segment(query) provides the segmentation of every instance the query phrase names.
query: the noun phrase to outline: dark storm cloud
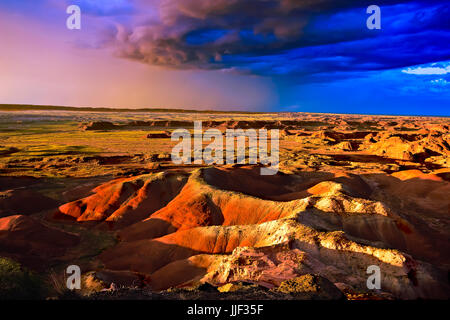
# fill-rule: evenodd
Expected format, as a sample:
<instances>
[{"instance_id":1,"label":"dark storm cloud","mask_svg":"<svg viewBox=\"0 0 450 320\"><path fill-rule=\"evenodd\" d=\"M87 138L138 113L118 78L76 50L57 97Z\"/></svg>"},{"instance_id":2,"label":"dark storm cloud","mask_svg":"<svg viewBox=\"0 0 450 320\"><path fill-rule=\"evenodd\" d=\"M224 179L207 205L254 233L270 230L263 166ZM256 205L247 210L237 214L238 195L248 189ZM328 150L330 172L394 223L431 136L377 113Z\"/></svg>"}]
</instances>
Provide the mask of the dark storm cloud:
<instances>
[{"instance_id":1,"label":"dark storm cloud","mask_svg":"<svg viewBox=\"0 0 450 320\"><path fill-rule=\"evenodd\" d=\"M366 28L367 15L364 9L374 1L298 0L164 0L160 1L136 0L133 5L141 12L147 5L158 5L159 16L142 20L133 26L119 26L112 42L120 56L150 64L182 69L231 69L258 74L271 75L295 74L304 76L321 73L386 69L450 59L449 39L450 31L449 24L450 6L444 1L377 1L382 10L382 31L371 31Z\"/></svg>"}]
</instances>

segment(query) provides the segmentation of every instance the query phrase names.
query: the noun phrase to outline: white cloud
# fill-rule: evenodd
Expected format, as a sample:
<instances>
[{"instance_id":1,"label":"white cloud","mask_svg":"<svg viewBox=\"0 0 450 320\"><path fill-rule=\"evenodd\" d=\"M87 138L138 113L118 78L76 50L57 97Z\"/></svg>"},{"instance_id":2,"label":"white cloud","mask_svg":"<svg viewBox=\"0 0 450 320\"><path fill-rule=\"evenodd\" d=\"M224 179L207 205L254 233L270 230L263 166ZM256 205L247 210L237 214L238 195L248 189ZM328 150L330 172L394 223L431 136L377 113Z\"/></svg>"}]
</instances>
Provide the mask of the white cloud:
<instances>
[{"instance_id":1,"label":"white cloud","mask_svg":"<svg viewBox=\"0 0 450 320\"><path fill-rule=\"evenodd\" d=\"M424 67L420 66L415 68L409 68L402 70L403 73L417 75L441 75L450 74L450 63L445 66L435 66L436 64L435 63L430 66Z\"/></svg>"},{"instance_id":2,"label":"white cloud","mask_svg":"<svg viewBox=\"0 0 450 320\"><path fill-rule=\"evenodd\" d=\"M432 83L432 84L445 86L450 84L450 82L446 80L441 78L442 79L437 79L429 81Z\"/></svg>"}]
</instances>

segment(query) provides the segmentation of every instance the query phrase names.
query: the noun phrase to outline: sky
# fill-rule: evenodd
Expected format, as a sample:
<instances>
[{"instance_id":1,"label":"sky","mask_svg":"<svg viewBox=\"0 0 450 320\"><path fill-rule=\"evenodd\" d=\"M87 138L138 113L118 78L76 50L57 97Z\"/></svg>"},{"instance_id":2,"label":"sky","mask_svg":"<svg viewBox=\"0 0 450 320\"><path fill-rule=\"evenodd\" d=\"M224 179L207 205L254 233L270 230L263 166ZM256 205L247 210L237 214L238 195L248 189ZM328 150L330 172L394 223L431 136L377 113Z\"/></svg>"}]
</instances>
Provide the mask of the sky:
<instances>
[{"instance_id":1,"label":"sky","mask_svg":"<svg viewBox=\"0 0 450 320\"><path fill-rule=\"evenodd\" d=\"M370 0L341 1L337 0L0 0L0 103L133 108L169 108L268 111L283 112L287 111L374 114L450 115L450 3L443 0ZM66 11L69 5L77 5L81 10L81 30L69 30L65 24L70 15ZM380 7L381 29L368 29L366 23L368 18L367 7L374 4Z\"/></svg>"}]
</instances>

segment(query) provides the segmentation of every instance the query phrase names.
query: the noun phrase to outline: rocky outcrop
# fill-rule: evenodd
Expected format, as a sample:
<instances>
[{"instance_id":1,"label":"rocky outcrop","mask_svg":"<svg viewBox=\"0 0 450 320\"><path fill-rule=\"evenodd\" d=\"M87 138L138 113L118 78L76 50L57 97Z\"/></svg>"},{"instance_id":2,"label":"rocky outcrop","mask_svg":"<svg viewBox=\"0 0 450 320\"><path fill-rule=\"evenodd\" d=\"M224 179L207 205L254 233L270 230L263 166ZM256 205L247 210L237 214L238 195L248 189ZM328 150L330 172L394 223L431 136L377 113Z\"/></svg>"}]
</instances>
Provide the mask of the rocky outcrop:
<instances>
[{"instance_id":1,"label":"rocky outcrop","mask_svg":"<svg viewBox=\"0 0 450 320\"><path fill-rule=\"evenodd\" d=\"M364 144L361 148L368 151L373 154L396 159L411 161L423 161L429 157L441 155L446 156L450 156L450 147L448 137L440 134L435 134L431 133L425 134L407 134L385 133L381 133L373 137Z\"/></svg>"},{"instance_id":2,"label":"rocky outcrop","mask_svg":"<svg viewBox=\"0 0 450 320\"><path fill-rule=\"evenodd\" d=\"M118 126L110 122L106 121L97 121L93 122L90 122L86 124L80 124L80 128L83 130L88 131L98 131L109 130L113 130L118 128Z\"/></svg>"},{"instance_id":3,"label":"rocky outcrop","mask_svg":"<svg viewBox=\"0 0 450 320\"><path fill-rule=\"evenodd\" d=\"M171 137L171 136L170 132L164 132L162 133L151 133L147 134L146 138L151 139L170 139Z\"/></svg>"}]
</instances>

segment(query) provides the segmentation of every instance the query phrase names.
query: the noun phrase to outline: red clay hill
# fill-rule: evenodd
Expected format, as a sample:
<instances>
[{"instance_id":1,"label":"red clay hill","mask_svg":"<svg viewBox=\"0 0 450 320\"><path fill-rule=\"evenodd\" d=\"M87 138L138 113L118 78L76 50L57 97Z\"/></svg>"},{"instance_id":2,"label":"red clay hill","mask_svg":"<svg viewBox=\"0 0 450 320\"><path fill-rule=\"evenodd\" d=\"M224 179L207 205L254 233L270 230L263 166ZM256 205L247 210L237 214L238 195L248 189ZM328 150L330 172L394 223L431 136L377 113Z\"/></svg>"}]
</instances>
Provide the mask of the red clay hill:
<instances>
[{"instance_id":1,"label":"red clay hill","mask_svg":"<svg viewBox=\"0 0 450 320\"><path fill-rule=\"evenodd\" d=\"M342 290L364 292L367 266L378 265L383 271L382 287L385 294L398 298L443 297L448 293L445 270L449 265L448 231L444 225L433 224L434 219L448 220L448 182L436 175L425 175L415 171L405 171L394 174L357 174L311 172L263 177L259 175L259 167L208 168L196 170L187 178L185 173L159 174L115 180L96 188L92 196L61 206L56 217L66 215L81 221L96 221L99 228L106 222L115 221L119 243L101 254L99 258L107 270L130 271L144 275L154 290L206 282L221 286L239 281L249 281L272 289L291 278L307 274L317 274L329 280ZM158 184L157 193L149 191L154 183Z\"/></svg>"}]
</instances>

